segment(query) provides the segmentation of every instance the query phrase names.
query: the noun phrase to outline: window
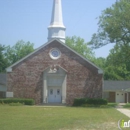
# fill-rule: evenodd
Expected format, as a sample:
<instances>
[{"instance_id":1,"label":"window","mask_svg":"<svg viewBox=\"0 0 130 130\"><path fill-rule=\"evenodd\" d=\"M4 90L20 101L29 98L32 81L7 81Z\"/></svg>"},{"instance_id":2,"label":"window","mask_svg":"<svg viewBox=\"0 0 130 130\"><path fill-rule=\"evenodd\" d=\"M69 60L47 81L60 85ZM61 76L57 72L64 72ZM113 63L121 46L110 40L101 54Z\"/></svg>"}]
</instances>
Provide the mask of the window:
<instances>
[{"instance_id":1,"label":"window","mask_svg":"<svg viewBox=\"0 0 130 130\"><path fill-rule=\"evenodd\" d=\"M53 95L53 89L50 89L50 95Z\"/></svg>"},{"instance_id":2,"label":"window","mask_svg":"<svg viewBox=\"0 0 130 130\"><path fill-rule=\"evenodd\" d=\"M50 53L49 53L51 58L55 60L59 58L61 54L61 52L56 48L52 48L54 49L51 49Z\"/></svg>"},{"instance_id":3,"label":"window","mask_svg":"<svg viewBox=\"0 0 130 130\"><path fill-rule=\"evenodd\" d=\"M57 95L60 95L60 89L57 89Z\"/></svg>"}]
</instances>

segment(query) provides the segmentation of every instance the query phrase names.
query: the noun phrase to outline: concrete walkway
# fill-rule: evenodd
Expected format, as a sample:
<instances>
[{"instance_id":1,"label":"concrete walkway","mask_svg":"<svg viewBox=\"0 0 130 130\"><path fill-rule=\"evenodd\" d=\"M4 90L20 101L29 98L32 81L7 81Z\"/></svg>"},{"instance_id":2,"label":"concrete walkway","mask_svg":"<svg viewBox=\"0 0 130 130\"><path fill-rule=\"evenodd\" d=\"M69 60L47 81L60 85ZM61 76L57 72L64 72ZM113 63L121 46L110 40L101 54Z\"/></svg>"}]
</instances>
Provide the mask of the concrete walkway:
<instances>
[{"instance_id":1,"label":"concrete walkway","mask_svg":"<svg viewBox=\"0 0 130 130\"><path fill-rule=\"evenodd\" d=\"M121 108L116 108L118 111L124 114L130 118L130 110L129 109Z\"/></svg>"}]
</instances>

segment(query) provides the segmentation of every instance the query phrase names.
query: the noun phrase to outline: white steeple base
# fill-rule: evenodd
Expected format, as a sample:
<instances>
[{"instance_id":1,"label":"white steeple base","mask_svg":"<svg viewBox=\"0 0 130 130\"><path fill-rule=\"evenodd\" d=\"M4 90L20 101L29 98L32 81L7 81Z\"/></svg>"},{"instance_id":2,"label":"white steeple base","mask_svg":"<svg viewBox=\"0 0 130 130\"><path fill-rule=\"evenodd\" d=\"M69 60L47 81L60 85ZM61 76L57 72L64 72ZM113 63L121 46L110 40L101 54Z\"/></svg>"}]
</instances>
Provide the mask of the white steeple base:
<instances>
[{"instance_id":1,"label":"white steeple base","mask_svg":"<svg viewBox=\"0 0 130 130\"><path fill-rule=\"evenodd\" d=\"M65 27L50 27L49 25L48 30L48 41L49 41L53 39L57 39L63 42L64 44L65 42Z\"/></svg>"}]
</instances>

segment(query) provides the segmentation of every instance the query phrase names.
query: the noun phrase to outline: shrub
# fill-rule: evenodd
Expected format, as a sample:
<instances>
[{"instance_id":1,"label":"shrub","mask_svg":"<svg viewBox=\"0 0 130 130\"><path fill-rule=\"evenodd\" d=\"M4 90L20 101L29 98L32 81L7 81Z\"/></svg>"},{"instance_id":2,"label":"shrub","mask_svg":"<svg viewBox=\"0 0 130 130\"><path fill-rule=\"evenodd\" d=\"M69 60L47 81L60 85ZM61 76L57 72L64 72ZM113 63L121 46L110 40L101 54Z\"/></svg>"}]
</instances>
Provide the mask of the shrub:
<instances>
[{"instance_id":1,"label":"shrub","mask_svg":"<svg viewBox=\"0 0 130 130\"><path fill-rule=\"evenodd\" d=\"M73 107L74 106L80 106L86 103L86 98L78 98L74 99Z\"/></svg>"},{"instance_id":2,"label":"shrub","mask_svg":"<svg viewBox=\"0 0 130 130\"><path fill-rule=\"evenodd\" d=\"M94 106L107 105L107 103L108 103L106 99L96 98L77 98L79 99L74 99L73 107L74 106L82 106L86 104L88 106Z\"/></svg>"},{"instance_id":3,"label":"shrub","mask_svg":"<svg viewBox=\"0 0 130 130\"><path fill-rule=\"evenodd\" d=\"M27 105L34 105L34 100L32 99L27 99L13 98L6 98L4 99L0 99L0 103L4 104L2 103L6 104L15 103L19 103Z\"/></svg>"},{"instance_id":4,"label":"shrub","mask_svg":"<svg viewBox=\"0 0 130 130\"><path fill-rule=\"evenodd\" d=\"M96 98L90 98L86 100L86 104L99 105L107 105L107 100L106 99Z\"/></svg>"}]
</instances>

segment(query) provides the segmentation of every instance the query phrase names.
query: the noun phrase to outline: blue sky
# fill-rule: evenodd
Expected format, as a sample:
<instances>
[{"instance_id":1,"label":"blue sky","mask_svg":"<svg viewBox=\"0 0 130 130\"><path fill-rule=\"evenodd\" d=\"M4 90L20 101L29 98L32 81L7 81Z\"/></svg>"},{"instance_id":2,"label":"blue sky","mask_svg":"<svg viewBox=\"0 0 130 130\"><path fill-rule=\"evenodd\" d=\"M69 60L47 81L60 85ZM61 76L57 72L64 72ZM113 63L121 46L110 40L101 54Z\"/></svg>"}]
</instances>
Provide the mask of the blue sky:
<instances>
[{"instance_id":1,"label":"blue sky","mask_svg":"<svg viewBox=\"0 0 130 130\"><path fill-rule=\"evenodd\" d=\"M35 48L36 48L42 45L47 42L47 38L48 32L47 28L50 24L52 8L53 0L0 0L0 43L5 45L9 45L13 46L18 40L24 40L25 42L29 41L34 44ZM98 24L98 19L95 19L99 16L100 16L102 11L116 2L116 0L62 0L63 16L64 25L65 25L67 29L66 32L66 36L72 36L74 35L79 36L84 39L85 39L85 43L86 42L90 41L91 38L93 33L97 32L98 27L97 22ZM109 54L109 50L113 47L113 43L111 46L111 44L106 46L96 50L95 49L95 53L96 57L105 57Z\"/></svg>"}]
</instances>

